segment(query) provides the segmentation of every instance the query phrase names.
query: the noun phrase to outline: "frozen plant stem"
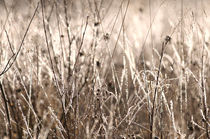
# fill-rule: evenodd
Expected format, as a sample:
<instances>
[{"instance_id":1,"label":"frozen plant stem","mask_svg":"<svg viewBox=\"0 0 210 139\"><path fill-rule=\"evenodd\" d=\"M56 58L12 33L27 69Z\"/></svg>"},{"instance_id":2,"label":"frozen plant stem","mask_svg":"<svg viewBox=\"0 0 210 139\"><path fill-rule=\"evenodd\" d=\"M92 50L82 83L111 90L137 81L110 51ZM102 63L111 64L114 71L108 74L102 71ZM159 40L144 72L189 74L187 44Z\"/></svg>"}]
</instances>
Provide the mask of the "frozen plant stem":
<instances>
[{"instance_id":1,"label":"frozen plant stem","mask_svg":"<svg viewBox=\"0 0 210 139\"><path fill-rule=\"evenodd\" d=\"M2 95L2 97L4 101L6 113L7 118L8 122L8 127L9 125L8 129L9 127L9 138L11 139L12 137L12 130L10 117L9 112L8 104L8 100L6 95L3 89L2 83L0 81L0 88Z\"/></svg>"},{"instance_id":2,"label":"frozen plant stem","mask_svg":"<svg viewBox=\"0 0 210 139\"><path fill-rule=\"evenodd\" d=\"M170 36L166 36L165 40L162 44L162 47L160 60L158 70L156 82L155 90L153 98L152 107L151 115L149 116L151 116L150 119L150 132L151 130L150 137L152 139L153 137L153 130L154 118L155 108L155 104L157 96L157 92L159 83L159 78L161 70L162 62L165 49L168 43L170 42L171 38Z\"/></svg>"},{"instance_id":3,"label":"frozen plant stem","mask_svg":"<svg viewBox=\"0 0 210 139\"><path fill-rule=\"evenodd\" d=\"M62 110L64 114L65 112L65 107L63 103L62 102L62 92L60 88L60 86L58 82L57 76L56 75L55 70L52 59L52 56L50 52L50 46L48 40L46 25L45 20L46 20L45 17L45 9L44 0L41 0L41 7L42 19L44 32L46 44L49 57L50 63L54 78L55 84L57 88L59 98L62 105ZM67 125L67 119L65 113L64 116L64 125L65 129L67 132L67 138L70 139L70 134L68 133L70 133L68 128Z\"/></svg>"},{"instance_id":4,"label":"frozen plant stem","mask_svg":"<svg viewBox=\"0 0 210 139\"><path fill-rule=\"evenodd\" d=\"M79 55L81 51L83 45L86 32L86 28L87 30L89 16L87 16L85 27L84 31L82 35L82 39L80 44L78 52L76 56L75 62L73 68L73 73L76 67L76 65L78 61Z\"/></svg>"},{"instance_id":5,"label":"frozen plant stem","mask_svg":"<svg viewBox=\"0 0 210 139\"><path fill-rule=\"evenodd\" d=\"M7 72L12 66L15 62L21 50L21 49L23 46L25 39L30 28L32 22L35 16L39 6L39 3L38 3L36 8L30 21L25 32L22 41L21 39L21 43L15 55L14 51L13 54L9 59L7 63L2 72L0 72L0 76L1 76ZM6 34L9 39L7 32ZM9 44L11 45L10 42ZM11 49L11 46L10 47Z\"/></svg>"},{"instance_id":6,"label":"frozen plant stem","mask_svg":"<svg viewBox=\"0 0 210 139\"><path fill-rule=\"evenodd\" d=\"M202 97L203 105L204 119L205 117L204 121L206 130L206 135L208 139L210 139L210 137L208 131L209 124L208 121L209 123L208 116L208 108L206 100L207 98L206 94L205 79L205 68L204 64L205 66L204 59L204 54L205 50L204 49L204 45L202 48L202 56L201 61L202 65L201 70L201 83Z\"/></svg>"},{"instance_id":7,"label":"frozen plant stem","mask_svg":"<svg viewBox=\"0 0 210 139\"><path fill-rule=\"evenodd\" d=\"M69 57L68 72L68 80L70 78L71 74L71 46L73 41L73 37L71 40L70 31L70 27L68 15L67 12L68 14L67 5L67 1L65 0L63 2L64 6L65 18L66 30L68 38L68 41L69 45L68 43L69 48L68 46L69 52Z\"/></svg>"}]
</instances>

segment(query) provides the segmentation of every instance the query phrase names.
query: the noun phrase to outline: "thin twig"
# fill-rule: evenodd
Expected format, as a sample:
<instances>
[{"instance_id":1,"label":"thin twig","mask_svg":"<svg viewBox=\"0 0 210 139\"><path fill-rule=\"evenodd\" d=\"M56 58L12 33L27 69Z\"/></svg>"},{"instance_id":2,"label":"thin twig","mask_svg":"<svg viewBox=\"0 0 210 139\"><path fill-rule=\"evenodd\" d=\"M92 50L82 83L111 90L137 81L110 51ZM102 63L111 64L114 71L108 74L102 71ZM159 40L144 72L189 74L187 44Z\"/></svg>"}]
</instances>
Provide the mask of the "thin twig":
<instances>
[{"instance_id":1,"label":"thin twig","mask_svg":"<svg viewBox=\"0 0 210 139\"><path fill-rule=\"evenodd\" d=\"M80 53L81 50L84 42L84 38L85 36L88 23L89 16L87 16L87 18L85 28L83 33L81 42L79 48L76 58L73 68L73 73L74 71L76 66Z\"/></svg>"},{"instance_id":2,"label":"thin twig","mask_svg":"<svg viewBox=\"0 0 210 139\"><path fill-rule=\"evenodd\" d=\"M205 66L204 59L204 55L205 49L203 45L202 50L202 54L201 61L202 65L201 70L201 85L202 95L203 107L204 119L205 117L204 121L206 130L206 135L208 139L210 139L210 136L208 130L209 126L208 121L209 123L208 114L208 108L206 100L207 98L206 94L205 79L205 68L204 64Z\"/></svg>"},{"instance_id":3,"label":"thin twig","mask_svg":"<svg viewBox=\"0 0 210 139\"><path fill-rule=\"evenodd\" d=\"M63 1L64 7L65 19L66 29L68 40L69 45L68 43L69 48L68 46L69 52L69 58L68 71L68 75L67 79L69 80L69 78L70 78L72 73L71 72L71 47L74 37L71 39L70 31L70 27L68 15L67 12L68 14L67 9L67 4L66 0Z\"/></svg>"},{"instance_id":4,"label":"thin twig","mask_svg":"<svg viewBox=\"0 0 210 139\"><path fill-rule=\"evenodd\" d=\"M37 6L33 15L28 25L22 40L18 50L15 55L13 54L8 61L2 72L0 73L0 77L1 76L7 72L12 66L16 60L18 55L19 55L20 52L23 45L25 39L30 27L33 20L35 16L39 6L39 1L37 5ZM11 61L11 65L10 63Z\"/></svg>"},{"instance_id":5,"label":"thin twig","mask_svg":"<svg viewBox=\"0 0 210 139\"><path fill-rule=\"evenodd\" d=\"M6 113L7 118L9 126L9 138L12 139L12 130L10 117L9 112L8 104L8 100L6 95L3 89L2 83L0 81L0 89L2 93L2 97L4 101Z\"/></svg>"},{"instance_id":6,"label":"thin twig","mask_svg":"<svg viewBox=\"0 0 210 139\"><path fill-rule=\"evenodd\" d=\"M43 0L41 0L42 17L44 32L46 44L48 52L50 63L52 70L54 78L55 83L58 91L58 95L61 103L62 105L62 110L64 114L65 111L65 107L62 101L62 94L59 83L58 82L55 71L53 63L52 58L50 51L50 49L48 39L46 26L45 19L44 4ZM69 131L67 127L67 124L65 114L64 115L64 125L67 131L67 138L69 139L70 137Z\"/></svg>"},{"instance_id":7,"label":"thin twig","mask_svg":"<svg viewBox=\"0 0 210 139\"><path fill-rule=\"evenodd\" d=\"M11 51L13 54L14 55L15 55L14 51L12 47L12 44L11 44L9 36L5 28L5 31L7 38Z\"/></svg>"},{"instance_id":8,"label":"thin twig","mask_svg":"<svg viewBox=\"0 0 210 139\"><path fill-rule=\"evenodd\" d=\"M151 129L150 138L152 139L153 137L153 128L154 120L155 106L156 108L155 104L157 97L158 87L159 83L159 79L161 71L162 63L163 58L165 49L168 43L170 42L171 38L170 36L166 36L165 40L162 44L161 56L158 70L157 76L155 89L153 98L152 107L151 115L150 120L151 120L150 123L150 131Z\"/></svg>"}]
</instances>

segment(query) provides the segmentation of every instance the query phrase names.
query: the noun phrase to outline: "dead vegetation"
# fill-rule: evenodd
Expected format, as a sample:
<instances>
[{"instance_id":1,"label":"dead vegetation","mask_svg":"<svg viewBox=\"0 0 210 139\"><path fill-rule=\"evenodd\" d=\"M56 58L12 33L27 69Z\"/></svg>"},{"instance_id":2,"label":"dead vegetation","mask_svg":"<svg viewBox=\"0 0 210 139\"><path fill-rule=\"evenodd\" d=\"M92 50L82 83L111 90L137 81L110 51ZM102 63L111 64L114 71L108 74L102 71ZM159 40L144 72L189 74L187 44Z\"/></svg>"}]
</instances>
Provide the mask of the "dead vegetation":
<instances>
[{"instance_id":1,"label":"dead vegetation","mask_svg":"<svg viewBox=\"0 0 210 139\"><path fill-rule=\"evenodd\" d=\"M183 0L179 1L163 0L154 1L122 0L63 0L59 1L53 0L28 1L24 0L19 1L11 0L6 1L2 0L0 4L2 10L0 40L0 90L1 94L0 101L0 138L69 138L81 139L104 138L109 139L114 138L118 139L147 138L196 138L205 139L210 137L209 129L210 69L209 22L208 0L203 2Z\"/></svg>"}]
</instances>

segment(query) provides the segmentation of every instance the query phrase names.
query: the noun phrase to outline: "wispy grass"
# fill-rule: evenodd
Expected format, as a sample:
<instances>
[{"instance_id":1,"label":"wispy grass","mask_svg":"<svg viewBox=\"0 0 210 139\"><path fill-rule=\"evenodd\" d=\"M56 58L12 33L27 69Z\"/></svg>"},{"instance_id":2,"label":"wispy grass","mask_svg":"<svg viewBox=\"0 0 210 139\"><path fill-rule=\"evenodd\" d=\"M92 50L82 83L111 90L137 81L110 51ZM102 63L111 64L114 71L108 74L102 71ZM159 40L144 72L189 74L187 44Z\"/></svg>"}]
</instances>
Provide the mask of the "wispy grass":
<instances>
[{"instance_id":1,"label":"wispy grass","mask_svg":"<svg viewBox=\"0 0 210 139\"><path fill-rule=\"evenodd\" d=\"M86 138L90 139L95 138L163 138L209 138L209 94L210 78L209 19L208 0L202 2L183 0L179 1L161 0L156 1L148 0L105 0L49 1L43 0L31 1L21 0L18 4L14 1L3 1L0 5L3 12L0 18L0 47L0 90L1 94L0 101L0 138L75 138L79 139Z\"/></svg>"}]
</instances>

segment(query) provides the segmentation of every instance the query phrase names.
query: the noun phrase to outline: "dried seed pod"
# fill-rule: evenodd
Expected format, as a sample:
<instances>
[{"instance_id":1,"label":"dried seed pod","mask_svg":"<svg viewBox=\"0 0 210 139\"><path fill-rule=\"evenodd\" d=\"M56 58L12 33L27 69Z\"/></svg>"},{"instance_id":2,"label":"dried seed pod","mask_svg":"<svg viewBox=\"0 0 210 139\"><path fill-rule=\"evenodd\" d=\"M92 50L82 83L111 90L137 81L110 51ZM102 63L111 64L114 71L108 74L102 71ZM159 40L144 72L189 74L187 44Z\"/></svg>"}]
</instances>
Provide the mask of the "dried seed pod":
<instances>
[{"instance_id":1,"label":"dried seed pod","mask_svg":"<svg viewBox=\"0 0 210 139\"><path fill-rule=\"evenodd\" d=\"M109 40L110 38L109 34L107 33L103 36L105 41Z\"/></svg>"},{"instance_id":2,"label":"dried seed pod","mask_svg":"<svg viewBox=\"0 0 210 139\"><path fill-rule=\"evenodd\" d=\"M100 68L101 64L99 61L96 61L96 66Z\"/></svg>"},{"instance_id":3,"label":"dried seed pod","mask_svg":"<svg viewBox=\"0 0 210 139\"><path fill-rule=\"evenodd\" d=\"M166 43L167 43L171 41L171 37L167 35L165 38Z\"/></svg>"},{"instance_id":4,"label":"dried seed pod","mask_svg":"<svg viewBox=\"0 0 210 139\"><path fill-rule=\"evenodd\" d=\"M95 27L99 25L101 23L99 22L95 22L94 25Z\"/></svg>"}]
</instances>

